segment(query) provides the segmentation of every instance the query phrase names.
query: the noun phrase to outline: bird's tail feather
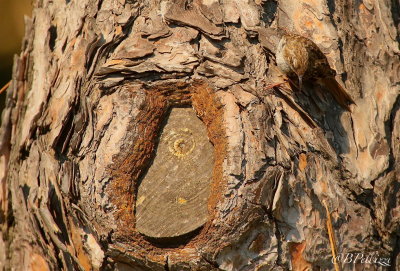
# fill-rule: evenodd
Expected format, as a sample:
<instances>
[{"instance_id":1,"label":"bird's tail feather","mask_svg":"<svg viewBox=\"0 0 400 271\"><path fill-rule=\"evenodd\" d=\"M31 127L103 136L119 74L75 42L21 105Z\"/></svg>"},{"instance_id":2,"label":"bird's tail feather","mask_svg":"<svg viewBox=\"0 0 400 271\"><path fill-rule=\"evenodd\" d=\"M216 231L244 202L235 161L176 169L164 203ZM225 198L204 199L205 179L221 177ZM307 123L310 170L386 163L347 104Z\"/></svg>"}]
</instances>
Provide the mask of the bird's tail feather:
<instances>
[{"instance_id":1,"label":"bird's tail feather","mask_svg":"<svg viewBox=\"0 0 400 271\"><path fill-rule=\"evenodd\" d=\"M341 85L332 77L327 77L329 78L324 78L323 81L324 85L328 88L330 92L341 107L349 111L351 111L350 106L350 104L355 104L354 100L351 97Z\"/></svg>"}]
</instances>

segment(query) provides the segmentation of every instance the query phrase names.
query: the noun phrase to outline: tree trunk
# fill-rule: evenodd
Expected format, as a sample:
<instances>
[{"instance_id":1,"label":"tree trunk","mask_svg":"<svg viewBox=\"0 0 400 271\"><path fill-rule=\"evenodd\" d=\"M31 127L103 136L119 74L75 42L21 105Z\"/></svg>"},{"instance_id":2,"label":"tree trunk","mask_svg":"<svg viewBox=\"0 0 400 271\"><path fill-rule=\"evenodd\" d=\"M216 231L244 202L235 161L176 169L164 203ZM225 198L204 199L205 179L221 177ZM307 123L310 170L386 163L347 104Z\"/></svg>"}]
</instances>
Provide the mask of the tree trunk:
<instances>
[{"instance_id":1,"label":"tree trunk","mask_svg":"<svg viewBox=\"0 0 400 271\"><path fill-rule=\"evenodd\" d=\"M26 19L26 32L21 55L15 57L12 83L7 92L7 106L3 113L0 140L0 268L18 270L341 270L400 270L400 141L400 101L399 2L393 1L223 0L144 0L139 2L127 0L68 0L64 1L35 1L32 19ZM338 74L337 78L356 102L351 112L343 111L330 95L314 82L305 83L301 91L292 89L275 66L275 52L279 39L277 28L307 37L317 44Z\"/></svg>"}]
</instances>

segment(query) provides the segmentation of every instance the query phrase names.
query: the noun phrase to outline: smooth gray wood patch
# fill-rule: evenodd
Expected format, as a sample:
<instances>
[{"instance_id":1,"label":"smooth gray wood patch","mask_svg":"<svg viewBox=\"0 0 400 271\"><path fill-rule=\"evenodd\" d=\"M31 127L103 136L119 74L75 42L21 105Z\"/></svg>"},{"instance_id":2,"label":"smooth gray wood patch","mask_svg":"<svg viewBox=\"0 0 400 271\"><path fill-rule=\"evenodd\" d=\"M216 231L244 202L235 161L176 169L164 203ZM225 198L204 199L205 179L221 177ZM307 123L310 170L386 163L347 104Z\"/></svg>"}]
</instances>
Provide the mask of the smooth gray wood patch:
<instances>
[{"instance_id":1,"label":"smooth gray wood patch","mask_svg":"<svg viewBox=\"0 0 400 271\"><path fill-rule=\"evenodd\" d=\"M214 152L212 144L208 140L206 127L196 115L192 108L173 108L162 130L154 161L139 186L136 205L136 227L139 232L149 237L158 238L164 238L177 237L188 233L202 226L207 221L207 205L214 162Z\"/></svg>"}]
</instances>

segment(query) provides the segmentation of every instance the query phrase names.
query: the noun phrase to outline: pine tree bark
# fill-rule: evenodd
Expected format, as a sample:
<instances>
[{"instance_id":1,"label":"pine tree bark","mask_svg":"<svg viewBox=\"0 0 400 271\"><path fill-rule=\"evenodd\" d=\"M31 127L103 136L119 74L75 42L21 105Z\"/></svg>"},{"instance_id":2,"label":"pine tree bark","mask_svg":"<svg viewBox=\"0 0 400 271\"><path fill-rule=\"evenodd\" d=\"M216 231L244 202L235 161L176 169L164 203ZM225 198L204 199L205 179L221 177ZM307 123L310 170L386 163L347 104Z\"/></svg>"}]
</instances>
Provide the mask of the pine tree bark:
<instances>
[{"instance_id":1,"label":"pine tree bark","mask_svg":"<svg viewBox=\"0 0 400 271\"><path fill-rule=\"evenodd\" d=\"M395 1L297 0L276 1L212 0L141 0L69 0L64 1L35 1L32 19L26 19L26 31L21 54L15 57L12 83L7 92L7 106L3 112L0 136L0 269L11 270L333 270L337 268L344 270L400 270L400 100L399 3ZM310 82L300 91L292 90L275 67L275 50L278 42L277 27L312 39L326 55L337 76L357 104L351 112L343 111L321 87ZM174 189L160 181L175 167L184 170L169 179ZM165 136L165 149L163 133L170 128L180 132L178 140ZM361 254L375 256L375 263L361 262ZM196 154L197 159L185 160L182 156ZM209 182L196 181L196 176L204 176ZM172 211L184 205L186 213ZM195 142L201 137L208 138L201 145ZM174 193L194 192L184 197ZM191 133L186 125L193 125L195 132ZM332 255L338 260L334 266ZM166 204L171 194L175 197Z\"/></svg>"}]
</instances>

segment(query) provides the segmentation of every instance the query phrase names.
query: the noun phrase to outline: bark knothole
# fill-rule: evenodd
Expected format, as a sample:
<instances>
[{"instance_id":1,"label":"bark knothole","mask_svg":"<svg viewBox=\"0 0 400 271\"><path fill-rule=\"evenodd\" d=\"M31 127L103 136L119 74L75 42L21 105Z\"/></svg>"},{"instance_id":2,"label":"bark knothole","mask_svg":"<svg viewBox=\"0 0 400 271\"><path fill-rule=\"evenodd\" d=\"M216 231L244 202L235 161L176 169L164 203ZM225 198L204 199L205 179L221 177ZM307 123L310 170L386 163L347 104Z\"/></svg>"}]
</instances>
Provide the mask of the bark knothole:
<instances>
[{"instance_id":1,"label":"bark knothole","mask_svg":"<svg viewBox=\"0 0 400 271\"><path fill-rule=\"evenodd\" d=\"M136 227L138 231L148 237L155 238L167 238L178 237L191 232L204 225L208 217L207 202L210 190L210 184L214 162L213 147L208 138L206 128L192 108L185 108L173 107L165 120L165 124L162 130L154 159L139 185L136 203Z\"/></svg>"},{"instance_id":2,"label":"bark knothole","mask_svg":"<svg viewBox=\"0 0 400 271\"><path fill-rule=\"evenodd\" d=\"M141 96L140 112L132 120L135 131L129 141L130 146L125 146L116 157L111 173L112 177L107 193L115 209L113 216L117 224L112 237L115 242L112 250L120 251L120 245L135 248L130 256L151 258L157 255L168 255L172 257L201 259L195 250L188 254L188 247L199 247L209 239L210 229L216 206L224 186L222 170L226 147L222 108L214 91L203 83L193 81L191 84L183 83L167 84L149 88L144 86L136 87L124 87L124 92L128 91L135 97ZM159 262L158 258L153 262Z\"/></svg>"}]
</instances>

